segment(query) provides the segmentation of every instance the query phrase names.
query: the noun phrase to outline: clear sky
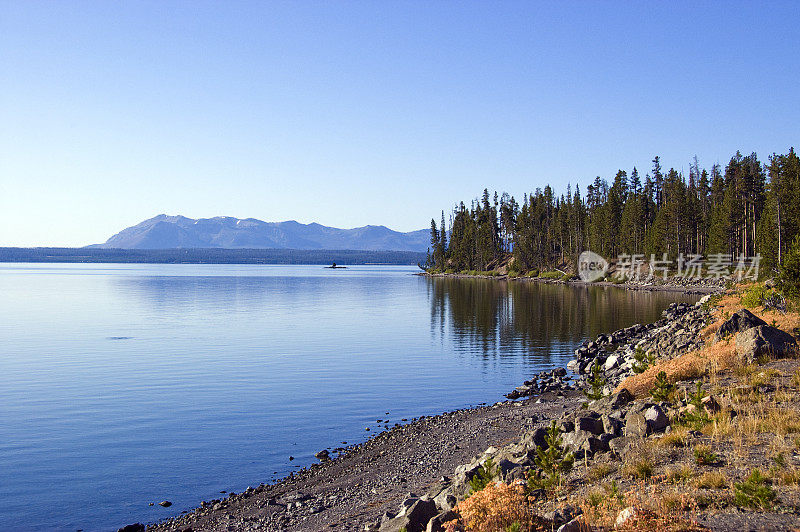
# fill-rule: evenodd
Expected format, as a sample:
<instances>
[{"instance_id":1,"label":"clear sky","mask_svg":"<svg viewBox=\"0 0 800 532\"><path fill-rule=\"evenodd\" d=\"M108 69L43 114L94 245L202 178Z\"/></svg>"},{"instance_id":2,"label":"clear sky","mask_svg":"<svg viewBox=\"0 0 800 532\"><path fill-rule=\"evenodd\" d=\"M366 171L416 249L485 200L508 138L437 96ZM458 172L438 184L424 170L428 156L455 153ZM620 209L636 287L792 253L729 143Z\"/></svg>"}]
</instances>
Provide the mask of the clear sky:
<instances>
[{"instance_id":1,"label":"clear sky","mask_svg":"<svg viewBox=\"0 0 800 532\"><path fill-rule=\"evenodd\" d=\"M477 197L485 187L518 196L550 182L559 193L571 182L586 185L598 175L611 179L618 168L648 170L654 154L662 156L663 166L686 170L695 154L703 167L726 162L735 151L757 152L762 160L797 143L800 127L798 2L663 2L250 1L0 1L0 245L82 245L101 242L120 229L160 213L202 217L225 215L276 221L291 219L340 227L380 224L405 231L423 228L458 201Z\"/></svg>"}]
</instances>

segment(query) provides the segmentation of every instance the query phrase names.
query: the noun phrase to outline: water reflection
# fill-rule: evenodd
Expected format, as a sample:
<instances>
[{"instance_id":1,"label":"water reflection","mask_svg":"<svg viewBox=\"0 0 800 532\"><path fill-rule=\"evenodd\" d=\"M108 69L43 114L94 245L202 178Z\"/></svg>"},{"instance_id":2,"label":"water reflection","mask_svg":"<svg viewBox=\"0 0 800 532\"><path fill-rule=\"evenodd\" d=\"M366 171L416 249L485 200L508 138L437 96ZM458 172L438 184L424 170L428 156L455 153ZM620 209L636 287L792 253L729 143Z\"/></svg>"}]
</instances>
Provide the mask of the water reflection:
<instances>
[{"instance_id":1,"label":"water reflection","mask_svg":"<svg viewBox=\"0 0 800 532\"><path fill-rule=\"evenodd\" d=\"M613 287L561 285L529 282L481 279L428 278L428 291L431 307L431 329L441 334L450 326L458 349L488 356L529 356L540 360L569 352L586 338L634 324L655 321L666 306L673 302L694 301L693 297L678 293L631 291Z\"/></svg>"}]
</instances>

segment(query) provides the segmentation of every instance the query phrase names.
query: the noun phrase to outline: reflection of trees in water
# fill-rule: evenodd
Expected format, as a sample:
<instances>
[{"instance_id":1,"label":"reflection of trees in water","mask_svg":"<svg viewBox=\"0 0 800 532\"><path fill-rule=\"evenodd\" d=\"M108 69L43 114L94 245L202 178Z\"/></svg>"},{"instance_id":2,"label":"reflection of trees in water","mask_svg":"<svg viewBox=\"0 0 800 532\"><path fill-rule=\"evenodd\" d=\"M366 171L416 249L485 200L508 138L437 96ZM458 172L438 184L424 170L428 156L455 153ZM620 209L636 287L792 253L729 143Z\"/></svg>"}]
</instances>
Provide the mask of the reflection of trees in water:
<instances>
[{"instance_id":1,"label":"reflection of trees in water","mask_svg":"<svg viewBox=\"0 0 800 532\"><path fill-rule=\"evenodd\" d=\"M659 292L635 292L612 287L582 286L568 286L528 282L513 282L479 279L429 278L429 292L431 307L431 327L443 333L449 326L458 346L485 354L510 354L519 349L541 356L548 356L555 346L570 348L587 338L637 323L644 323L657 320L662 310L671 302L689 300L685 295Z\"/></svg>"}]
</instances>

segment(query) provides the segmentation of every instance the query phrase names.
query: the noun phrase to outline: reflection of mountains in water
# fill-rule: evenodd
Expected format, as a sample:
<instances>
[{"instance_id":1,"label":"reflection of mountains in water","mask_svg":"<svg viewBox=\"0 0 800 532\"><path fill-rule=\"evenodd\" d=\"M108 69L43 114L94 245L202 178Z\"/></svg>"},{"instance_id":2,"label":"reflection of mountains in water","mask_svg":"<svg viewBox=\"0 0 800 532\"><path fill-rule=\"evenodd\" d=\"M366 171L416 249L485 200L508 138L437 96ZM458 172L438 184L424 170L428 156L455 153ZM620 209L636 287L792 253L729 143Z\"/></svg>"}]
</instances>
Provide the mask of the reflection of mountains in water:
<instances>
[{"instance_id":1,"label":"reflection of mountains in water","mask_svg":"<svg viewBox=\"0 0 800 532\"><path fill-rule=\"evenodd\" d=\"M590 285L566 285L519 281L449 278L429 278L432 329L451 325L459 344L466 349L501 355L520 348L537 357L548 357L555 351L566 352L586 338L639 323L648 323L658 319L663 309L673 302L693 301L693 297L678 293L631 291L613 287L602 287Z\"/></svg>"}]
</instances>

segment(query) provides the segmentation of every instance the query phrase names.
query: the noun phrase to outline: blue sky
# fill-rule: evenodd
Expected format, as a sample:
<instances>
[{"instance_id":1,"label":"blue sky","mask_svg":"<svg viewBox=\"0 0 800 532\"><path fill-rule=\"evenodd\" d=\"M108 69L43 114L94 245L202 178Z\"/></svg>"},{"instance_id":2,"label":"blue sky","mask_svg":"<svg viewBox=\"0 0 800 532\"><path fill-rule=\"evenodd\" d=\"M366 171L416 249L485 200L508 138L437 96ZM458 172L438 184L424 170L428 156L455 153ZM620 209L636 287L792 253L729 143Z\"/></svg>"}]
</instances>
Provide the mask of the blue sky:
<instances>
[{"instance_id":1,"label":"blue sky","mask_svg":"<svg viewBox=\"0 0 800 532\"><path fill-rule=\"evenodd\" d=\"M797 4L742 2L204 2L198 1L72 2L1 1L0 17L0 245L82 245L101 242L116 231L160 213L202 217L225 215L277 221L291 219L341 227L381 224L403 231L423 228L458 201L477 197L485 187L521 195L547 183L563 192L568 182L586 185L597 175L610 179L618 168L648 170L654 154L661 155L664 166L686 170L695 154L703 167L726 162L735 151L757 152L762 159L795 145L800 124Z\"/></svg>"}]
</instances>

